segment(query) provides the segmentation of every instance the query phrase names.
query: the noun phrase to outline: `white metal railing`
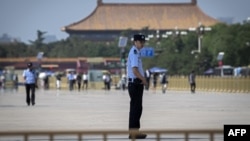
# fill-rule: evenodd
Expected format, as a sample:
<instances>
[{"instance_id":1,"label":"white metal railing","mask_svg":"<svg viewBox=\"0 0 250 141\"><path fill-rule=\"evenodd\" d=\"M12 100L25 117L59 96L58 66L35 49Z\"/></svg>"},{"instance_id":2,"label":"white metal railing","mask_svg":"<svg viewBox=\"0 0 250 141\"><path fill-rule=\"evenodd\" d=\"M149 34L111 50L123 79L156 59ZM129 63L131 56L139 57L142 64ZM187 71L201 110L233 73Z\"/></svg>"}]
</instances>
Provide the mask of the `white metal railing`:
<instances>
[{"instance_id":1,"label":"white metal railing","mask_svg":"<svg viewBox=\"0 0 250 141\"><path fill-rule=\"evenodd\" d=\"M74 140L79 141L83 141L84 139L85 141L84 136L90 136L88 135L95 136L100 136L102 137L97 140L107 141L110 139L114 140L114 138L109 138L109 136L116 135L122 136L123 135L127 135L132 134L130 135L134 136L139 132L133 131L109 130L101 131L103 130L94 131L0 131L0 141L2 141L1 138L4 137L9 137L18 136L20 140L22 137L24 141L30 141L30 138L36 136L46 136L48 137L47 141L56 141L55 137L58 136L75 136ZM223 130L217 129L211 130L199 130L195 129L197 130L150 130L140 131L142 132L150 135L154 135L153 139L151 136L150 141L154 140L159 141L166 140L166 138L164 139L163 135L179 135L183 137L177 139L185 141L190 141L191 137L189 136L194 135L208 135L205 140L214 141L216 140L215 135L220 135L219 141L223 141ZM128 140L128 136L125 137L127 138L122 137L118 139L122 140ZM130 140L134 141L137 139L132 139Z\"/></svg>"}]
</instances>

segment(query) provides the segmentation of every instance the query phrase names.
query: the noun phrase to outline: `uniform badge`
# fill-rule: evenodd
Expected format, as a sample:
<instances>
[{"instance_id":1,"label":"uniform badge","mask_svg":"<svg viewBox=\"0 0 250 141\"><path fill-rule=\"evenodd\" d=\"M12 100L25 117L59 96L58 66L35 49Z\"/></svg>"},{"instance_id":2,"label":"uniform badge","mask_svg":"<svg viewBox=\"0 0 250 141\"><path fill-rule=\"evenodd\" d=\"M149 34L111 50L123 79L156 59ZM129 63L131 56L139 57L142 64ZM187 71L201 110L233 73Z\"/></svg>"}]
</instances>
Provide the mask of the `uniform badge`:
<instances>
[{"instance_id":1,"label":"uniform badge","mask_svg":"<svg viewBox=\"0 0 250 141\"><path fill-rule=\"evenodd\" d=\"M137 54L137 50L134 49L134 54Z\"/></svg>"}]
</instances>

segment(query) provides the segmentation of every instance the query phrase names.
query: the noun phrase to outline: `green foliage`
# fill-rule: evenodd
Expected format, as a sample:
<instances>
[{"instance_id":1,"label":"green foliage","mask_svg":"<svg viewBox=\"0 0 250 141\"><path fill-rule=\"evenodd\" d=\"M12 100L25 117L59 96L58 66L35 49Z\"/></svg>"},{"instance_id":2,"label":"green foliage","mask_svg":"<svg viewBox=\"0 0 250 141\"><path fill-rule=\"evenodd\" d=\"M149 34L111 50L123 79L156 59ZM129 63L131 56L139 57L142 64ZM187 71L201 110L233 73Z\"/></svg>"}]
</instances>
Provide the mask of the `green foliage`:
<instances>
[{"instance_id":1,"label":"green foliage","mask_svg":"<svg viewBox=\"0 0 250 141\"><path fill-rule=\"evenodd\" d=\"M190 32L185 36L171 36L162 39L156 38L150 39L145 45L150 47L154 47L156 52L156 56L149 58L143 58L145 69L156 66L166 68L169 70L169 74L188 74L191 70L195 70L201 74L209 68L218 66L217 56L219 52L224 52L223 65L240 66L246 66L250 64L250 24L246 22L243 24L232 24L234 25L218 24L213 26L211 31L207 32L203 35L201 53L191 54L191 50L198 50L198 38L196 32ZM94 42L86 41L76 37L71 37L57 42L46 44L43 43L43 36L44 32L37 30L37 39L29 44L20 43L0 44L0 58L36 56L38 52L43 52L46 57L64 58L65 57L120 57L120 48L117 47L118 43L118 39L113 42ZM134 33L129 29L121 33L121 35L129 37ZM149 34L153 34L149 31L149 27L146 27L141 30L142 33ZM129 40L127 46L125 49L127 54L132 44Z\"/></svg>"},{"instance_id":2,"label":"green foliage","mask_svg":"<svg viewBox=\"0 0 250 141\"><path fill-rule=\"evenodd\" d=\"M44 38L43 35L47 32L43 32L39 30L37 30L37 39L34 41L30 41L30 42L33 46L37 48L41 48L42 44L43 45Z\"/></svg>"},{"instance_id":3,"label":"green foliage","mask_svg":"<svg viewBox=\"0 0 250 141\"><path fill-rule=\"evenodd\" d=\"M18 57L23 57L32 56L33 53L35 53L35 49L33 48L28 47L26 44L22 43L16 43L12 44L0 44L0 58L4 58L15 57L20 58Z\"/></svg>"}]
</instances>

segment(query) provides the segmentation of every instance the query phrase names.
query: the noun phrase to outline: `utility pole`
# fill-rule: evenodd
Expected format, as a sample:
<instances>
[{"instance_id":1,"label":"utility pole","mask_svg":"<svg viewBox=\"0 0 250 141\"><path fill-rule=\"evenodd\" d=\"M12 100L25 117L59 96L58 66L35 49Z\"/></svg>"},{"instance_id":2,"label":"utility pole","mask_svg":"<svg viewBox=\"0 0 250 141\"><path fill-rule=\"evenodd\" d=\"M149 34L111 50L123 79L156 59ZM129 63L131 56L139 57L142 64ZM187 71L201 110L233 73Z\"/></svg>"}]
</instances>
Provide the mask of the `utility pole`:
<instances>
[{"instance_id":1,"label":"utility pole","mask_svg":"<svg viewBox=\"0 0 250 141\"><path fill-rule=\"evenodd\" d=\"M202 41L203 36L206 30L207 31L211 31L211 27L206 27L201 24L201 22L200 22L198 27L196 28L189 28L189 31L196 31L198 38L198 49L197 50L193 50L192 49L191 54L197 53L201 53Z\"/></svg>"},{"instance_id":2,"label":"utility pole","mask_svg":"<svg viewBox=\"0 0 250 141\"><path fill-rule=\"evenodd\" d=\"M121 36L119 39L118 47L120 47L120 56L121 70L121 74L126 74L126 55L125 46L126 48L128 38L126 37Z\"/></svg>"}]
</instances>

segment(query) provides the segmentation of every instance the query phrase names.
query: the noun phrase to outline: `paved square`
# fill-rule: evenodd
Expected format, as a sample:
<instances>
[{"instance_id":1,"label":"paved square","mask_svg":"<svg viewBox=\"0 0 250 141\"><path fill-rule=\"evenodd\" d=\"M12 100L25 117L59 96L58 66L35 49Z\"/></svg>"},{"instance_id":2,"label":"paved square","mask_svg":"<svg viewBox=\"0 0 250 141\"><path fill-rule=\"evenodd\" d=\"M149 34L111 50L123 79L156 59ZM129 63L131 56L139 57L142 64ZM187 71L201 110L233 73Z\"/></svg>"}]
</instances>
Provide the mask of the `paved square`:
<instances>
[{"instance_id":1,"label":"paved square","mask_svg":"<svg viewBox=\"0 0 250 141\"><path fill-rule=\"evenodd\" d=\"M0 91L0 131L6 131L47 130L51 131L56 130L61 130L65 131L70 130L124 130L128 129L129 98L127 91L115 90L108 91L98 90L80 91L82 92L63 90L44 90L38 89L36 92L36 106L27 106L25 102L25 93L24 88L21 87L17 92L13 91ZM234 93L202 92L197 91L194 95L187 91L167 91L165 95L158 91L155 93L152 91L144 91L143 108L143 112L141 120L141 130L157 130L190 129L223 129L223 124L250 124L250 94Z\"/></svg>"}]
</instances>

